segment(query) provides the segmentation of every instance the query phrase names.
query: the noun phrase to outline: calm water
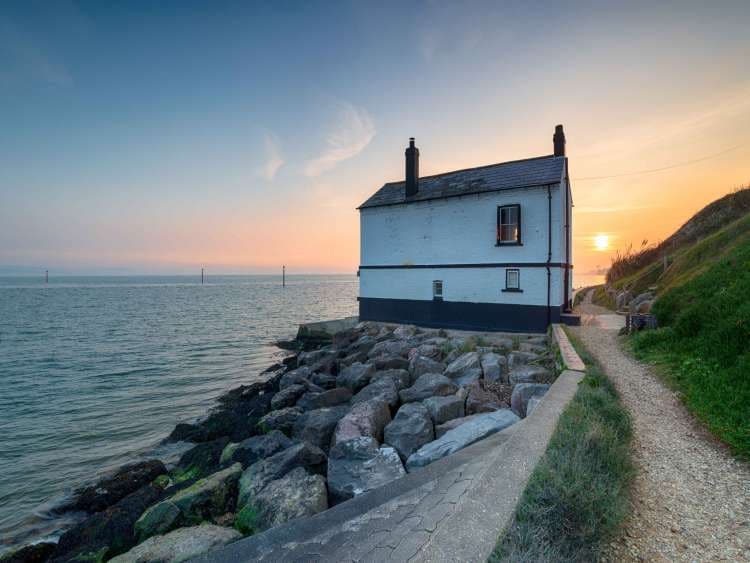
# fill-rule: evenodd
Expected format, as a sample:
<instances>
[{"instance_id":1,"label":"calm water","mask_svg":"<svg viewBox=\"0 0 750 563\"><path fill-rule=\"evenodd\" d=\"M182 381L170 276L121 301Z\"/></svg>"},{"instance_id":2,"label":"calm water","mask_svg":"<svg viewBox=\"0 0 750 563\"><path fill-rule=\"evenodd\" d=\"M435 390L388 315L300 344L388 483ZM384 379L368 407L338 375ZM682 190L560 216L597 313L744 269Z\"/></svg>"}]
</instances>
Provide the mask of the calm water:
<instances>
[{"instance_id":1,"label":"calm water","mask_svg":"<svg viewBox=\"0 0 750 563\"><path fill-rule=\"evenodd\" d=\"M92 476L144 455L175 453L157 447L177 423L203 415L222 391L252 380L278 357L280 351L271 345L276 339L294 336L298 323L356 315L357 276L291 276L283 289L277 276L212 276L203 287L195 277L144 277L52 278L47 286L40 279L0 277L0 548L40 535L53 533L61 523L49 519L49 508L73 486L89 480Z\"/></svg>"}]
</instances>

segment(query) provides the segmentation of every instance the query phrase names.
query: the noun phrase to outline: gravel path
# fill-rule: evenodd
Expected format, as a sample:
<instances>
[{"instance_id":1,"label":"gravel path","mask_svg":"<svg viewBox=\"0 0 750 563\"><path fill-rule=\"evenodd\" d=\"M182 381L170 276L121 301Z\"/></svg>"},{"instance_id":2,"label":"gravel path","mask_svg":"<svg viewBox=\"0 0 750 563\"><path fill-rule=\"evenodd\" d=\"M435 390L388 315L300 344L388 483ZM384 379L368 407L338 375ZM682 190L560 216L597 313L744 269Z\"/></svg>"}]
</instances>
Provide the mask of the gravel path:
<instances>
[{"instance_id":1,"label":"gravel path","mask_svg":"<svg viewBox=\"0 0 750 563\"><path fill-rule=\"evenodd\" d=\"M622 351L617 331L597 326L596 315L611 312L591 304L589 294L581 306L581 311L590 321L574 329L617 387L623 402L633 416L634 432L634 456L638 471L635 483L632 512L621 537L610 545L606 560L617 561L750 561L750 467L734 459L725 447L704 430L686 410L675 393L669 389L644 365Z\"/></svg>"}]
</instances>

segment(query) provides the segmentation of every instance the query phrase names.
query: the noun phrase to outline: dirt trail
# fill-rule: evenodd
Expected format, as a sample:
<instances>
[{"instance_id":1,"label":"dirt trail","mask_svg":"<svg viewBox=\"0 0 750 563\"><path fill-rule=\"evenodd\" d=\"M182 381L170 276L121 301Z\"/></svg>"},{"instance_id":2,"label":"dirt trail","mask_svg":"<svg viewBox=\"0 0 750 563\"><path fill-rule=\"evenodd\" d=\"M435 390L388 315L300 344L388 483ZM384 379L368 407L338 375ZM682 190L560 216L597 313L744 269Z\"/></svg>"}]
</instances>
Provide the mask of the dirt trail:
<instances>
[{"instance_id":1,"label":"dirt trail","mask_svg":"<svg viewBox=\"0 0 750 563\"><path fill-rule=\"evenodd\" d=\"M582 326L574 329L617 387L623 401L633 417L634 433L634 456L638 471L635 483L634 506L622 536L610 546L606 559L611 561L750 561L750 466L734 459L725 447L716 441L686 410L675 393L666 387L647 367L622 350L617 331L609 322L597 323L597 316L611 316L611 312L591 304L589 293L579 308L586 321Z\"/></svg>"}]
</instances>

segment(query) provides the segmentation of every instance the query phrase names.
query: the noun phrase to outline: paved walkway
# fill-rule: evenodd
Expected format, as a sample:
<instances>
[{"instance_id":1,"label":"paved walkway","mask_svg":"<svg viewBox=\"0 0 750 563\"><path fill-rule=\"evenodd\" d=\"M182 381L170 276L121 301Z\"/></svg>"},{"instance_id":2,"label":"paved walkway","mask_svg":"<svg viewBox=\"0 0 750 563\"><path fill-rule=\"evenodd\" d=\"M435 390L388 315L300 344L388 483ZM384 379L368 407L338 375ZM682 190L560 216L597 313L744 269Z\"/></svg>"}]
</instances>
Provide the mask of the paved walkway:
<instances>
[{"instance_id":1,"label":"paved walkway","mask_svg":"<svg viewBox=\"0 0 750 563\"><path fill-rule=\"evenodd\" d=\"M638 472L635 483L633 510L622 536L610 546L607 556L610 561L750 561L750 468L732 457L727 450L705 431L685 409L676 394L665 386L647 367L622 351L616 327L602 330L602 316L612 317L610 311L592 305L588 295L580 309L588 322L574 329L592 354L597 358L616 387L633 418L634 432L634 454Z\"/></svg>"},{"instance_id":2,"label":"paved walkway","mask_svg":"<svg viewBox=\"0 0 750 563\"><path fill-rule=\"evenodd\" d=\"M485 561L491 553L501 532L510 520L530 474L544 452L561 412L573 396L583 373L566 370L556 381L530 416L502 432L498 433L388 485L365 494L310 518L298 520L245 539L198 559L204 562L279 561L420 561L446 562Z\"/></svg>"}]
</instances>

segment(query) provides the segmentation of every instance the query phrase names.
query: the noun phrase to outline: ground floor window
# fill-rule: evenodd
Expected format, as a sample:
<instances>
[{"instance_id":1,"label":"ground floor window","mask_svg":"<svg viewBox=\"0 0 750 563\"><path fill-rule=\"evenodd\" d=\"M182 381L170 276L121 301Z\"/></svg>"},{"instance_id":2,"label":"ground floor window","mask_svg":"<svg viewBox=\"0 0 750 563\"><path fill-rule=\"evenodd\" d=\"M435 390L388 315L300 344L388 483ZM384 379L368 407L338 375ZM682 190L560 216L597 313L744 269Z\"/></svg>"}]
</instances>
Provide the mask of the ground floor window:
<instances>
[{"instance_id":1,"label":"ground floor window","mask_svg":"<svg viewBox=\"0 0 750 563\"><path fill-rule=\"evenodd\" d=\"M519 292L523 290L520 287L520 269L506 269L505 289L502 291Z\"/></svg>"},{"instance_id":2,"label":"ground floor window","mask_svg":"<svg viewBox=\"0 0 750 563\"><path fill-rule=\"evenodd\" d=\"M433 292L433 299L437 301L443 301L443 280L435 280L432 282Z\"/></svg>"}]
</instances>

